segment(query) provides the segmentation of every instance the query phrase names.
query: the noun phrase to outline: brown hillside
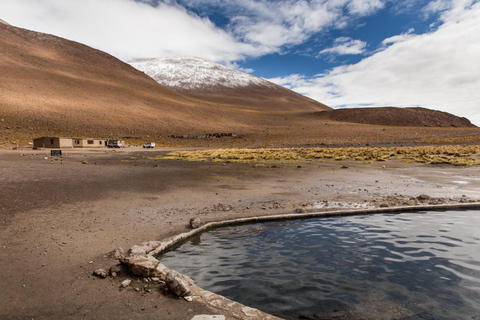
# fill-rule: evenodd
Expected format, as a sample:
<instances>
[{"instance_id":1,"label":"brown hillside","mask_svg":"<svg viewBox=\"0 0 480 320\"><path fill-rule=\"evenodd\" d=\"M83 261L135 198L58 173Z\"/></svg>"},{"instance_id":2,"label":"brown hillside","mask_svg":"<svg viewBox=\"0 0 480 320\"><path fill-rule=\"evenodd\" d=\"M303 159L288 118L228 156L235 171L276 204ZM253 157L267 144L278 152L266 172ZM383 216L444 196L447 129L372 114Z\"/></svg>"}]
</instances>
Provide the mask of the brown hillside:
<instances>
[{"instance_id":1,"label":"brown hillside","mask_svg":"<svg viewBox=\"0 0 480 320\"><path fill-rule=\"evenodd\" d=\"M34 32L0 23L0 146L30 142L32 138L45 135L88 137L133 137L139 140L150 140L169 145L236 145L263 145L272 146L310 144L349 144L371 142L415 142L427 139L449 139L454 136L457 141L471 141L480 139L478 128L413 128L391 127L386 130L382 127L325 120L319 120L317 113L322 107L315 109L311 100L295 94L290 98L270 97L278 101L284 99L285 109L279 110L271 107L276 104L263 97L258 97L247 102L238 103L245 97L255 97L255 90L246 90L232 99L237 100L223 105L231 98L219 93L209 97L209 102L177 93L160 85L148 76L108 54L81 44L50 35ZM168 135L197 135L217 132L236 132L241 139L223 140L172 139Z\"/></svg>"},{"instance_id":2,"label":"brown hillside","mask_svg":"<svg viewBox=\"0 0 480 320\"><path fill-rule=\"evenodd\" d=\"M0 23L0 93L0 117L7 141L9 135L13 136L21 132L28 135L53 134L88 136L133 136L162 135L193 130L226 130L230 127L243 128L241 118L235 111L221 110L216 105L190 98L174 92L160 85L148 76L108 54L81 44L50 35L35 32Z\"/></svg>"},{"instance_id":3,"label":"brown hillside","mask_svg":"<svg viewBox=\"0 0 480 320\"><path fill-rule=\"evenodd\" d=\"M196 90L185 90L177 89L176 91L186 95L198 98L207 101L241 107L256 110L262 109L266 110L287 111L308 111L331 110L331 108L323 104L280 86L271 87L267 87L251 85L243 88L222 88L218 90L211 90L206 91Z\"/></svg>"},{"instance_id":4,"label":"brown hillside","mask_svg":"<svg viewBox=\"0 0 480 320\"><path fill-rule=\"evenodd\" d=\"M418 107L412 108L379 107L381 108L367 108L337 109L318 113L320 118L336 121L376 125L395 126L422 127L477 127L465 118L456 116L449 113Z\"/></svg>"}]
</instances>

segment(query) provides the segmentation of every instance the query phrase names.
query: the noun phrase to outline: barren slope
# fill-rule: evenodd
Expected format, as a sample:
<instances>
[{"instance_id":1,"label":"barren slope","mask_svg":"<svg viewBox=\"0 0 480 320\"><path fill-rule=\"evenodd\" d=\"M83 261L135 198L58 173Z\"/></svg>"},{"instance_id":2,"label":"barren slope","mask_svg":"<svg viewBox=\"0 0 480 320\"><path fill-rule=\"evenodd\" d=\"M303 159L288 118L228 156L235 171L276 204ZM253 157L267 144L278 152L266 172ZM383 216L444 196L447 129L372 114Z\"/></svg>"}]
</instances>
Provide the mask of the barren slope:
<instances>
[{"instance_id":1,"label":"barren slope","mask_svg":"<svg viewBox=\"0 0 480 320\"><path fill-rule=\"evenodd\" d=\"M384 107L378 108L365 108L339 109L317 113L320 118L336 121L376 125L395 126L426 127L475 127L468 119L456 116L449 113L423 108L406 108Z\"/></svg>"},{"instance_id":2,"label":"barren slope","mask_svg":"<svg viewBox=\"0 0 480 320\"><path fill-rule=\"evenodd\" d=\"M85 136L130 137L160 136L178 132L224 130L234 125L239 131L243 128L241 116L236 111L224 110L220 106L181 95L160 85L148 76L108 54L78 43L53 36L18 28L0 23L0 109L1 133L5 139L21 134L26 137L42 134L56 134Z\"/></svg>"},{"instance_id":3,"label":"barren slope","mask_svg":"<svg viewBox=\"0 0 480 320\"><path fill-rule=\"evenodd\" d=\"M132 66L144 72L161 84L183 94L217 103L227 104L245 109L256 110L264 112L304 112L309 111L332 110L328 106L306 97L261 78L215 63L203 59L188 57L170 58L140 59L129 62Z\"/></svg>"}]
</instances>

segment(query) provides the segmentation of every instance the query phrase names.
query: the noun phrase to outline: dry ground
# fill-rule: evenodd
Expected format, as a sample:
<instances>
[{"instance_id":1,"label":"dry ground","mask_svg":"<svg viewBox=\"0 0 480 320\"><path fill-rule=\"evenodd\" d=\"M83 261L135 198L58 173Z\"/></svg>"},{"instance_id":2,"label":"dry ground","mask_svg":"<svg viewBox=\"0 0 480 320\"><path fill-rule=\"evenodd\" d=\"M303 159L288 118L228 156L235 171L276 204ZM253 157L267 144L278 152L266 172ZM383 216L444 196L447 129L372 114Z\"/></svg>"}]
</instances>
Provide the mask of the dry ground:
<instances>
[{"instance_id":1,"label":"dry ground","mask_svg":"<svg viewBox=\"0 0 480 320\"><path fill-rule=\"evenodd\" d=\"M143 156L158 156L159 151L115 152L87 152L80 150L67 150L63 166L57 160L52 166L46 150L1 150L0 157L0 267L1 272L0 319L190 319L196 314L217 314L210 307L165 296L156 290L150 293L137 293L134 288L144 286L139 281L121 292L118 288L120 279L97 279L90 274L97 267L110 267L116 263L105 254L118 247L128 248L145 240L162 239L187 229L188 219L198 215L205 221L263 214L290 213L296 208L327 200L331 206L379 205L385 203L401 205L409 202L411 197L426 193L442 202L480 200L480 167L455 167L447 165L411 164L395 161L368 164L342 161L307 162L283 165L276 167L256 167L251 164L216 162L190 162L166 160L147 160Z\"/></svg>"}]
</instances>

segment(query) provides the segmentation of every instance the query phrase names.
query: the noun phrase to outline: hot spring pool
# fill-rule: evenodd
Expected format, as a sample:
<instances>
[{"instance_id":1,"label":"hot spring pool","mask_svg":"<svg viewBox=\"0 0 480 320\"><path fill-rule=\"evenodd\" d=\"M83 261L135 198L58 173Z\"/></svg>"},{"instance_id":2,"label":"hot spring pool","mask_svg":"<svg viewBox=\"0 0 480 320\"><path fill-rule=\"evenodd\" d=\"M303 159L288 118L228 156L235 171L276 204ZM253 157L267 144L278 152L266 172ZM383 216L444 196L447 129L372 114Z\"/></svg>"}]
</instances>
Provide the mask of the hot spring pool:
<instances>
[{"instance_id":1,"label":"hot spring pool","mask_svg":"<svg viewBox=\"0 0 480 320\"><path fill-rule=\"evenodd\" d=\"M169 267L192 277L199 286L244 304L284 318L303 319L480 319L480 211L425 212L307 219L225 227L206 232L160 257L162 262Z\"/></svg>"}]
</instances>

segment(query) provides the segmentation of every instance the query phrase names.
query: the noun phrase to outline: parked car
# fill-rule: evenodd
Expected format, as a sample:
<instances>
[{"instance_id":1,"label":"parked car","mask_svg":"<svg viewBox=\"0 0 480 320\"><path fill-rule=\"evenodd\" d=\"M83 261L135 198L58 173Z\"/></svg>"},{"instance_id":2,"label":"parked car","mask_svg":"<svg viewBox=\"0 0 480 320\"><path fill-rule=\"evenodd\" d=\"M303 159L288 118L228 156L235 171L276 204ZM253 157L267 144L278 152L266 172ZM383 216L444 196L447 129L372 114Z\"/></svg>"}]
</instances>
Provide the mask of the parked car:
<instances>
[{"instance_id":1,"label":"parked car","mask_svg":"<svg viewBox=\"0 0 480 320\"><path fill-rule=\"evenodd\" d=\"M153 148L155 147L155 143L153 142L148 142L150 143L145 143L143 146L143 148Z\"/></svg>"},{"instance_id":2,"label":"parked car","mask_svg":"<svg viewBox=\"0 0 480 320\"><path fill-rule=\"evenodd\" d=\"M112 148L121 148L123 146L121 142L119 141L112 141L114 142L109 142L107 146L107 147Z\"/></svg>"}]
</instances>

